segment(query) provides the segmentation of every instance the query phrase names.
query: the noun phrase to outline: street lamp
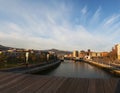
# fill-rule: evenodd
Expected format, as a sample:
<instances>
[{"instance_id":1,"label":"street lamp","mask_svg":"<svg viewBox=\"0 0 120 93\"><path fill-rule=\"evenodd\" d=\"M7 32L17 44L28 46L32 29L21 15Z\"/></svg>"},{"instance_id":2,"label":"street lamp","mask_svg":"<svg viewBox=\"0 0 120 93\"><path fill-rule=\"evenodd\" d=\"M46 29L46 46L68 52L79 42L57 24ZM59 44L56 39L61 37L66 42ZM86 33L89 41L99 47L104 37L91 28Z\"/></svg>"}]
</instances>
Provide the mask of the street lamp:
<instances>
[{"instance_id":1,"label":"street lamp","mask_svg":"<svg viewBox=\"0 0 120 93\"><path fill-rule=\"evenodd\" d=\"M109 62L109 68L110 66L110 60Z\"/></svg>"},{"instance_id":2,"label":"street lamp","mask_svg":"<svg viewBox=\"0 0 120 93\"><path fill-rule=\"evenodd\" d=\"M28 64L29 52L26 52L26 67L28 67Z\"/></svg>"},{"instance_id":3,"label":"street lamp","mask_svg":"<svg viewBox=\"0 0 120 93\"><path fill-rule=\"evenodd\" d=\"M47 61L49 61L50 57L49 53L48 55L47 53Z\"/></svg>"}]
</instances>

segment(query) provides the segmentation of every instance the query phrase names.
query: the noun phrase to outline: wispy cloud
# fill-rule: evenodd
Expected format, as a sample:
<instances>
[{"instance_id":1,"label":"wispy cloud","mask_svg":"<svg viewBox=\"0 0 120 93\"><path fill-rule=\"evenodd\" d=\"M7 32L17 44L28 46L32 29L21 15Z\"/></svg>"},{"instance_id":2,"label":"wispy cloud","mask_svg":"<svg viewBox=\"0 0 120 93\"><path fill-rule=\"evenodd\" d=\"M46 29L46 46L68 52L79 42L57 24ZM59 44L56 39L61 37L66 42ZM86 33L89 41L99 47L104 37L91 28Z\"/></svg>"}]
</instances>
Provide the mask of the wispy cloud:
<instances>
[{"instance_id":1,"label":"wispy cloud","mask_svg":"<svg viewBox=\"0 0 120 93\"><path fill-rule=\"evenodd\" d=\"M114 23L118 22L120 17L120 15L112 15L112 16L106 19L104 25L104 26L108 27L106 26L114 25Z\"/></svg>"},{"instance_id":2,"label":"wispy cloud","mask_svg":"<svg viewBox=\"0 0 120 93\"><path fill-rule=\"evenodd\" d=\"M97 10L96 10L92 16L93 17L89 19L91 19L90 22L90 26L95 26L96 23L97 25L100 19L101 11L102 8L99 6Z\"/></svg>"},{"instance_id":3,"label":"wispy cloud","mask_svg":"<svg viewBox=\"0 0 120 93\"><path fill-rule=\"evenodd\" d=\"M90 16L88 16L88 11L89 7L85 6L80 10L79 14L82 14L79 16L82 22L78 24L73 24L70 20L70 18L76 19L71 15L73 15L73 11L71 11L72 7L70 9L70 6L65 4L64 2L59 2L59 4L56 2L51 2L51 4L47 3L40 4L33 4L26 1L28 3L23 4L22 0L21 2L15 1L14 3L6 4L6 2L2 2L0 8L0 12L2 11L4 14L8 19L0 17L0 20L2 19L4 21L0 21L0 37L0 43L3 44L10 46L17 47L29 48L40 49L57 48L66 50L70 50L79 49L79 50L88 48L101 51L102 50L110 49L110 45L112 45L111 40L114 40L119 32L118 28L120 23L118 23L119 17L120 16L113 16L109 18L109 17L104 18L102 22L101 23L97 22L100 20L101 16L101 10L102 12L101 6L97 9L89 20L85 19ZM92 29L96 28L97 32L98 33L92 33L88 28L90 27L83 24L87 22L88 22L88 25L96 26ZM112 39L111 39L112 35L109 35L109 37L107 37L107 33L102 32L108 29L109 31L112 27L112 34L114 34L114 38ZM104 27L106 25L113 23L116 25L114 25L110 28L109 29ZM116 32L113 32L114 29L115 30L116 28ZM101 27L97 28L96 25Z\"/></svg>"},{"instance_id":4,"label":"wispy cloud","mask_svg":"<svg viewBox=\"0 0 120 93\"><path fill-rule=\"evenodd\" d=\"M84 16L87 12L87 6L85 6L81 9L81 12Z\"/></svg>"}]
</instances>

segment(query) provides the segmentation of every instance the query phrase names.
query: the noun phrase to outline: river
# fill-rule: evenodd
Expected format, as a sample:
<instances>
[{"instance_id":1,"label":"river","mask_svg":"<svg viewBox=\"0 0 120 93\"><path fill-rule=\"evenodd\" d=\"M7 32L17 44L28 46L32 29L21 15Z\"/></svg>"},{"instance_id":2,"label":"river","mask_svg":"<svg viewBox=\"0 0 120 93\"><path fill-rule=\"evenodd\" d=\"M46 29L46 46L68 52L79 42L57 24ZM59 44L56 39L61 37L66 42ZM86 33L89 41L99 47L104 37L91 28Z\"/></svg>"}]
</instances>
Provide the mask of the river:
<instances>
[{"instance_id":1,"label":"river","mask_svg":"<svg viewBox=\"0 0 120 93\"><path fill-rule=\"evenodd\" d=\"M54 69L41 72L38 73L41 75L56 76L68 77L72 77L87 78L111 78L116 77L112 75L101 69L91 65L87 63L81 62L74 62L66 60L65 61L60 64L60 65L55 68Z\"/></svg>"}]
</instances>

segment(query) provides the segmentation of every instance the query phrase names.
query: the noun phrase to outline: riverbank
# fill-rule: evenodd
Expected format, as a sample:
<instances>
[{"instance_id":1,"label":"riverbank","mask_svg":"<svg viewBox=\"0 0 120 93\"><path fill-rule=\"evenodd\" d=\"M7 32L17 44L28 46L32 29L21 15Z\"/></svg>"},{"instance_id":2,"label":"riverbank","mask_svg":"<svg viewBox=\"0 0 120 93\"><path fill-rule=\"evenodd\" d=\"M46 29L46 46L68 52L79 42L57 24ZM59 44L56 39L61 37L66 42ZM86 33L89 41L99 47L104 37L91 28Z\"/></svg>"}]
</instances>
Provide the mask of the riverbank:
<instances>
[{"instance_id":1,"label":"riverbank","mask_svg":"<svg viewBox=\"0 0 120 93\"><path fill-rule=\"evenodd\" d=\"M25 72L25 73L34 74L38 73L45 70L51 69L55 67L61 63L61 61L59 59L58 61L48 64L47 64L43 66L36 67Z\"/></svg>"},{"instance_id":2,"label":"riverbank","mask_svg":"<svg viewBox=\"0 0 120 93\"><path fill-rule=\"evenodd\" d=\"M108 72L113 75L118 76L120 77L120 69L112 67L112 66L100 63L88 60L85 60L85 62L98 67Z\"/></svg>"},{"instance_id":3,"label":"riverbank","mask_svg":"<svg viewBox=\"0 0 120 93\"><path fill-rule=\"evenodd\" d=\"M57 64L58 64L62 61L59 60L55 60L57 61L50 62L46 62L38 64L32 64L34 65L30 64L26 66L26 65L18 67L10 68L7 69L7 68L0 70L0 72L9 72L22 73L30 73L30 74L35 72L44 70L56 65Z\"/></svg>"}]
</instances>

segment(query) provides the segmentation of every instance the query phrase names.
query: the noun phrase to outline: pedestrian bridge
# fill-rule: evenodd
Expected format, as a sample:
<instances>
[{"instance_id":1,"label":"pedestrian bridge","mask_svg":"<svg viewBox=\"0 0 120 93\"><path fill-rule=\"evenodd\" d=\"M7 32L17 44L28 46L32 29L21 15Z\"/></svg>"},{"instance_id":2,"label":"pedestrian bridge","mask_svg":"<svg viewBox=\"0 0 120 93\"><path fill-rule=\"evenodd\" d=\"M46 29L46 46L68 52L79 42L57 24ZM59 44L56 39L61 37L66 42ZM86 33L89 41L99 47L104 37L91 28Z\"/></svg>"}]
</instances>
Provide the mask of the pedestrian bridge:
<instances>
[{"instance_id":1,"label":"pedestrian bridge","mask_svg":"<svg viewBox=\"0 0 120 93\"><path fill-rule=\"evenodd\" d=\"M120 79L118 78L103 79L99 79L79 78L67 78L63 77L47 76L36 75L26 74L17 73L5 72L0 72L0 92L3 93L120 93Z\"/></svg>"},{"instance_id":2,"label":"pedestrian bridge","mask_svg":"<svg viewBox=\"0 0 120 93\"><path fill-rule=\"evenodd\" d=\"M51 76L35 75L29 74L32 72L45 68L51 67L50 63L49 65L38 68L39 67L32 69L34 70L28 69L29 70L24 70L25 72L27 71L27 73L19 73L13 70L11 71L0 71L0 93L120 93L120 79L118 78L110 78L106 79L94 78L71 78L63 77ZM54 64L51 65L55 65L55 62ZM57 64L60 62L56 63ZM30 73L28 73L29 71Z\"/></svg>"}]
</instances>

